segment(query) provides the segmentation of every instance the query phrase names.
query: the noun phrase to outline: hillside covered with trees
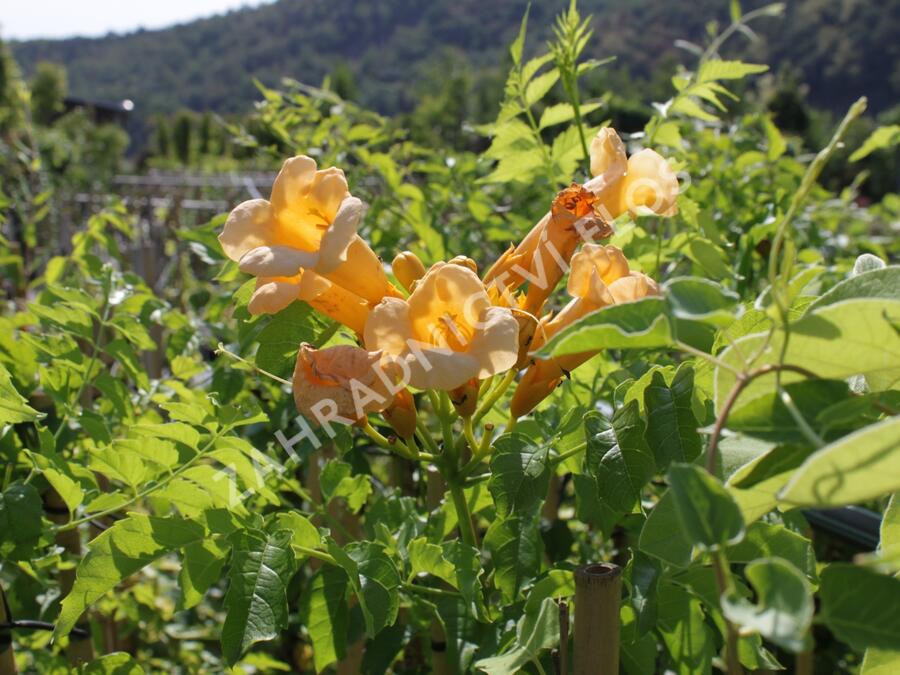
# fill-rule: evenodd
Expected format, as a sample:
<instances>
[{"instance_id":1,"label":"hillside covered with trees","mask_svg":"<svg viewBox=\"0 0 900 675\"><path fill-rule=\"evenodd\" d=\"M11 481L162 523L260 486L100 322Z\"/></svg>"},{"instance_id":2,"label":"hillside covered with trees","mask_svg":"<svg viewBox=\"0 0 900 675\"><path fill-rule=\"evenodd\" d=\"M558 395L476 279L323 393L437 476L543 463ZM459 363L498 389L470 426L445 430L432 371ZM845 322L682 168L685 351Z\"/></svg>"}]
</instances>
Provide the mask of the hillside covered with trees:
<instances>
[{"instance_id":1,"label":"hillside covered with trees","mask_svg":"<svg viewBox=\"0 0 900 675\"><path fill-rule=\"evenodd\" d=\"M336 71L350 97L386 114L407 111L449 83L465 86L472 118L489 115L501 94L506 55L504 46L514 37L526 0L431 0L384 0L362 3L351 0L284 0L166 29L91 39L44 40L13 43L13 53L29 76L41 60L66 64L71 94L96 99L132 98L140 115L171 112L183 107L227 113L244 112L256 95L253 78L273 86L284 76L315 85ZM770 64L778 77L807 84L809 103L837 113L864 92L869 96L871 112L885 110L900 99L900 3L869 0L798 0L788 3L784 17L757 21L758 37L729 41L728 55ZM594 37L587 49L590 58L616 57L616 62L602 70L606 90L628 87L630 94L666 82L676 62L679 40L703 44L714 20L727 25L729 4L723 0L695 0L687 12L683 4L661 0L587 0L582 11L593 15ZM566 5L563 0L533 2L530 11L536 31L529 46L535 50L549 37L552 18ZM745 13L764 3L746 2Z\"/></svg>"}]
</instances>

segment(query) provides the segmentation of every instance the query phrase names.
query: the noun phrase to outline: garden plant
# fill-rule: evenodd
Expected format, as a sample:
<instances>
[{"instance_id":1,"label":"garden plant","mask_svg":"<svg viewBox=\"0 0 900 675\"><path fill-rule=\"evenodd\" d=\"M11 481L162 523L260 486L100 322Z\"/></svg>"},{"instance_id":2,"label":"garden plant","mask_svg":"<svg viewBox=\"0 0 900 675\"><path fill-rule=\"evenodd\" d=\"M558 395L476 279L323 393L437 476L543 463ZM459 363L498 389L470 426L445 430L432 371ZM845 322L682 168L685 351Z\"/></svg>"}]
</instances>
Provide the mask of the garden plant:
<instances>
[{"instance_id":1,"label":"garden plant","mask_svg":"<svg viewBox=\"0 0 900 675\"><path fill-rule=\"evenodd\" d=\"M332 90L286 80L282 89L265 88L251 121L228 126L234 144L280 168L268 196L246 200L207 224L185 224L165 236L166 273L152 283L138 274L122 250L142 226L123 201L113 200L79 226L69 242L48 242L41 232L53 194L32 130L27 96L8 96L2 117L0 301L0 672L173 673L563 673L848 672L878 675L900 672L900 276L896 264L900 195L864 207L857 198L865 175L836 191L819 183L825 165L889 151L898 134L880 129L858 148L845 143L867 101L855 102L823 148L806 149L757 106L751 83L767 66L722 58L727 43L751 36L754 20L781 12L776 4L745 13L733 2L730 22L692 50L642 132L620 134L604 120L604 100L585 100L579 81L605 64L580 58L594 31L572 2L545 48L527 43L528 15L509 51L511 65L496 121L472 130L485 140L481 153L415 144L393 121L338 97ZM878 542L857 548L814 527L824 516L864 512L880 520Z\"/></svg>"}]
</instances>

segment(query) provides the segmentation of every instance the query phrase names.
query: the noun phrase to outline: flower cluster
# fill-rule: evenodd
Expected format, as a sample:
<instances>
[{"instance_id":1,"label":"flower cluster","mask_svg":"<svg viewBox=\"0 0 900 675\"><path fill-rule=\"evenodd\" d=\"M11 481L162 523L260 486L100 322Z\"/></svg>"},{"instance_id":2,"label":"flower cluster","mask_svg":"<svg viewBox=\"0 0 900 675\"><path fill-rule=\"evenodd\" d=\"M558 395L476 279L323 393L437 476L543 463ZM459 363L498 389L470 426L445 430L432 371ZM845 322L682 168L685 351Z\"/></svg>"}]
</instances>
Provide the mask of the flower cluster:
<instances>
[{"instance_id":1,"label":"flower cluster","mask_svg":"<svg viewBox=\"0 0 900 675\"><path fill-rule=\"evenodd\" d=\"M379 411L403 439L415 431L415 405L410 390L445 391L463 418L475 413L481 380L505 373L510 382L523 369L510 404L513 418L529 413L573 370L602 349L556 358L539 358L534 355L553 335L592 311L660 293L655 281L631 269L620 248L597 243L612 236L612 222L623 213L669 215L674 212L678 189L676 176L665 159L648 148L628 157L620 137L611 129L602 129L591 143L591 180L565 188L554 198L549 211L519 243L510 247L481 277L473 260L462 256L427 267L411 252L399 253L390 268L398 285L392 284L381 261L357 232L365 211L362 202L350 194L344 173L335 167L319 171L314 160L304 155L287 160L275 180L270 201L258 199L242 203L232 211L219 238L226 255L258 280L248 308L252 314L277 312L299 298L356 333L358 344L317 348L301 345L293 378L294 397L299 412L313 419L358 422ZM566 273L571 301L555 314L545 310L549 298Z\"/></svg>"}]
</instances>

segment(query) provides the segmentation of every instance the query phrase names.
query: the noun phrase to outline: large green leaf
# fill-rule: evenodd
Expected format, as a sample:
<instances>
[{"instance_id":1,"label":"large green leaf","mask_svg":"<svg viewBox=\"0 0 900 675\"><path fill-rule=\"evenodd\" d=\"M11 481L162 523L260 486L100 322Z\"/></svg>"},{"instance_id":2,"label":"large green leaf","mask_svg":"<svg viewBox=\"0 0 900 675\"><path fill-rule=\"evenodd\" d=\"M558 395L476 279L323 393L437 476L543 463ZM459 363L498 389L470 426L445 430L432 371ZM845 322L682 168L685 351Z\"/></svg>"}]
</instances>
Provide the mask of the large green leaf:
<instances>
[{"instance_id":1,"label":"large green leaf","mask_svg":"<svg viewBox=\"0 0 900 675\"><path fill-rule=\"evenodd\" d=\"M31 484L15 484L10 486L0 494L0 559L19 560L27 560L40 537L42 529L41 520L43 509L41 498L36 489Z\"/></svg>"},{"instance_id":2,"label":"large green leaf","mask_svg":"<svg viewBox=\"0 0 900 675\"><path fill-rule=\"evenodd\" d=\"M232 535L233 553L229 575L230 582L224 601L227 613L221 634L222 651L227 663L234 665L251 645L261 641L273 639L287 625L288 613L286 589L295 568L295 561L290 543L291 535L290 531L280 530L271 534L258 530L243 530Z\"/></svg>"},{"instance_id":3,"label":"large green leaf","mask_svg":"<svg viewBox=\"0 0 900 675\"><path fill-rule=\"evenodd\" d=\"M89 546L89 550L76 569L76 577L72 590L63 602L55 630L55 637L62 637L69 633L84 610L123 580L165 554L202 540L206 534L204 528L197 523L180 517L169 517L163 518L131 513L127 518L118 521L93 540Z\"/></svg>"},{"instance_id":4,"label":"large green leaf","mask_svg":"<svg viewBox=\"0 0 900 675\"><path fill-rule=\"evenodd\" d=\"M495 519L485 534L484 545L490 553L494 566L494 584L500 590L504 603L512 603L517 599L519 591L527 580L536 576L539 571L543 552L542 540L538 531L538 518L536 513Z\"/></svg>"},{"instance_id":5,"label":"large green leaf","mask_svg":"<svg viewBox=\"0 0 900 675\"><path fill-rule=\"evenodd\" d=\"M124 652L114 652L100 657L91 661L80 670L81 675L144 675L145 671L141 665L129 654Z\"/></svg>"},{"instance_id":6,"label":"large green leaf","mask_svg":"<svg viewBox=\"0 0 900 675\"><path fill-rule=\"evenodd\" d=\"M600 498L613 510L625 513L630 511L640 498L641 490L655 472L654 459L644 439L644 423L640 415L640 410L637 400L618 409L610 422L600 412L592 412L585 416L585 431L587 442L585 457L585 469L597 482Z\"/></svg>"},{"instance_id":7,"label":"large green leaf","mask_svg":"<svg viewBox=\"0 0 900 675\"><path fill-rule=\"evenodd\" d=\"M900 670L900 650L883 650L874 648L870 648L866 650L860 672L860 675L896 675Z\"/></svg>"},{"instance_id":8,"label":"large green leaf","mask_svg":"<svg viewBox=\"0 0 900 675\"><path fill-rule=\"evenodd\" d=\"M343 659L346 653L346 647L349 618L347 595L349 584L348 576L342 569L332 566L325 566L317 572L306 585L300 600L300 616L312 642L315 671L320 672L336 661Z\"/></svg>"},{"instance_id":9,"label":"large green leaf","mask_svg":"<svg viewBox=\"0 0 900 675\"><path fill-rule=\"evenodd\" d=\"M662 298L646 298L639 301L610 306L592 313L559 332L538 353L543 356L554 356L607 349L652 348L668 346L672 341L669 322L665 314L666 304Z\"/></svg>"},{"instance_id":10,"label":"large green leaf","mask_svg":"<svg viewBox=\"0 0 900 675\"><path fill-rule=\"evenodd\" d=\"M900 417L892 417L858 431L824 447L807 458L780 494L781 500L792 505L837 506L857 503L889 494L900 489Z\"/></svg>"},{"instance_id":11,"label":"large green leaf","mask_svg":"<svg viewBox=\"0 0 900 675\"><path fill-rule=\"evenodd\" d=\"M667 281L663 288L665 299L671 315L678 319L689 321L696 321L722 327L730 325L735 319L735 308L739 299L735 293L710 280L697 277L678 277Z\"/></svg>"},{"instance_id":12,"label":"large green leaf","mask_svg":"<svg viewBox=\"0 0 900 675\"><path fill-rule=\"evenodd\" d=\"M488 485L499 516L504 517L531 511L546 498L549 485L550 473L547 460L548 456L548 449L546 445L539 445L524 434L516 432L499 437L494 443L494 449L490 464L491 474Z\"/></svg>"},{"instance_id":13,"label":"large green leaf","mask_svg":"<svg viewBox=\"0 0 900 675\"><path fill-rule=\"evenodd\" d=\"M674 498L676 510L681 524L688 539L695 545L707 550L714 550L726 545L738 542L744 535L744 522L739 508L724 486L700 467L687 464L674 464L667 474L671 492Z\"/></svg>"},{"instance_id":14,"label":"large green leaf","mask_svg":"<svg viewBox=\"0 0 900 675\"><path fill-rule=\"evenodd\" d=\"M870 389L876 391L889 389L900 380L900 332L895 328L900 322L900 299L851 299L827 305L804 316L792 324L783 362L804 368L823 379L844 380L853 376L864 376ZM752 370L767 365L779 363L786 336L783 330L776 330L769 340L767 332L742 337L720 354L719 358L736 368ZM756 378L745 387L734 410L775 391L775 373L770 373ZM715 391L716 408L720 411L736 380L735 373L725 367L716 370ZM784 385L804 378L799 373L783 372L781 378ZM752 363L744 363L745 357L759 353Z\"/></svg>"},{"instance_id":15,"label":"large green leaf","mask_svg":"<svg viewBox=\"0 0 900 675\"><path fill-rule=\"evenodd\" d=\"M811 587L801 572L787 561L779 558L764 558L749 563L744 570L744 574L755 590L757 600L754 604L737 593L721 598L722 611L729 620L742 628L742 632L756 632L780 646L794 652L803 651L814 611Z\"/></svg>"},{"instance_id":16,"label":"large green leaf","mask_svg":"<svg viewBox=\"0 0 900 675\"><path fill-rule=\"evenodd\" d=\"M682 587L670 582L661 582L658 591L658 627L667 651L671 658L669 666L681 675L692 675L711 672L712 666L712 659L715 654L715 645L712 631L707 624L700 600Z\"/></svg>"},{"instance_id":17,"label":"large green leaf","mask_svg":"<svg viewBox=\"0 0 900 675\"><path fill-rule=\"evenodd\" d=\"M546 598L540 605L537 612L524 614L519 620L516 627L516 638L510 650L501 655L479 660L475 663L475 667L491 675L515 675L528 663L537 660L542 652L559 644L559 610L553 598Z\"/></svg>"},{"instance_id":18,"label":"large green leaf","mask_svg":"<svg viewBox=\"0 0 900 675\"><path fill-rule=\"evenodd\" d=\"M681 365L669 386L661 371L655 371L649 385L644 392L644 401L647 414L646 439L656 460L656 471L663 471L672 462L691 462L700 454L702 449L700 436L697 430L698 424L692 409L693 385L693 371L688 365Z\"/></svg>"},{"instance_id":19,"label":"large green leaf","mask_svg":"<svg viewBox=\"0 0 900 675\"><path fill-rule=\"evenodd\" d=\"M868 568L849 564L837 563L827 566L821 575L820 594L822 604L821 619L838 638L859 651L870 647L889 650L900 650L900 578L885 575Z\"/></svg>"},{"instance_id":20,"label":"large green leaf","mask_svg":"<svg viewBox=\"0 0 900 675\"><path fill-rule=\"evenodd\" d=\"M864 272L851 277L837 284L827 292L817 299L807 308L807 312L811 312L826 306L851 299L860 298L882 298L888 300L895 300L900 298L900 266L890 266Z\"/></svg>"},{"instance_id":21,"label":"large green leaf","mask_svg":"<svg viewBox=\"0 0 900 675\"><path fill-rule=\"evenodd\" d=\"M682 528L676 505L676 500L672 491L668 490L662 496L650 513L641 530L639 541L639 549L644 552L677 567L685 567L690 563L692 550L692 543L687 537L685 532Z\"/></svg>"}]
</instances>

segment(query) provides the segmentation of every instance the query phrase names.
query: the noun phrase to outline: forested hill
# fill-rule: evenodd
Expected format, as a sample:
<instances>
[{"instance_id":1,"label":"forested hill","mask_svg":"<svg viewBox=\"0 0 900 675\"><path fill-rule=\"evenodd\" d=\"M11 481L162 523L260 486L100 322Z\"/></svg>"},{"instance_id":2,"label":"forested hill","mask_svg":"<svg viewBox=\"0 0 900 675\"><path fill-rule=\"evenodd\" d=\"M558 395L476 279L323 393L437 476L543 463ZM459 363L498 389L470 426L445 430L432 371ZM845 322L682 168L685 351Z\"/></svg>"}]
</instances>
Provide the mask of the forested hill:
<instances>
[{"instance_id":1,"label":"forested hill","mask_svg":"<svg viewBox=\"0 0 900 675\"><path fill-rule=\"evenodd\" d=\"M27 74L42 59L66 65L72 94L95 99L132 98L142 113L172 111L182 107L226 113L244 111L257 96L252 81L254 77L272 85L285 76L316 85L342 63L352 74L362 102L386 113L406 110L447 71L471 73L471 80L490 82L493 90L506 64L505 48L514 35L527 3L523 0L284 0L165 29L90 39L45 40L15 43L12 50ZM900 102L900 3L896 0L789 0L785 18L758 20L759 40L753 43L737 35L725 53L770 62L776 72L793 66L809 86L809 102L820 107L839 111L864 92L875 112ZM688 3L665 0L580 0L582 14L593 14L594 38L589 49L594 57L617 56L616 66L636 81L648 79L657 66L674 62L676 39L704 42L709 20L728 21L727 0L692 0ZM532 25L546 31L528 35L532 50L547 38L546 29L568 0L538 0L531 4ZM764 3L744 1L744 12Z\"/></svg>"}]
</instances>

